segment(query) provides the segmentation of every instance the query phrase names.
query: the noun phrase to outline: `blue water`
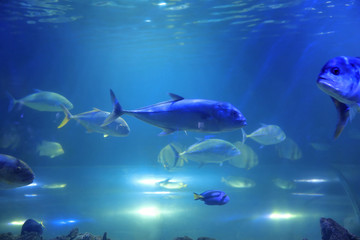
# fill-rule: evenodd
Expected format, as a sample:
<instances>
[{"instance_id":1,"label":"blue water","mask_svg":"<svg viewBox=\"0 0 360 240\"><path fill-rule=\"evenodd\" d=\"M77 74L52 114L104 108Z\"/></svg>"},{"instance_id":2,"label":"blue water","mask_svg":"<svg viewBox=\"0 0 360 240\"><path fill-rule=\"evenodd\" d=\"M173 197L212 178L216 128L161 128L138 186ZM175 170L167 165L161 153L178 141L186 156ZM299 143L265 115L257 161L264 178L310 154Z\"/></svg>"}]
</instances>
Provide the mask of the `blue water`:
<instances>
[{"instance_id":1,"label":"blue water","mask_svg":"<svg viewBox=\"0 0 360 240\"><path fill-rule=\"evenodd\" d=\"M44 221L44 236L47 240L66 233L78 226L81 232L91 232L100 236L106 231L111 239L138 239L165 240L186 235L194 239L201 236L213 237L218 240L277 239L320 239L319 217L330 217L359 234L360 224L353 227L346 223L356 217L353 205L334 169L339 169L347 179L358 199L359 167L360 116L356 116L336 141L332 139L338 116L332 101L316 85L317 76L326 61L336 56L359 56L360 48L359 16L360 4L356 0L328 1L305 0L233 1L224 0L174 1L120 0L116 1L70 0L24 0L0 2L0 136L9 133L19 139L17 145L0 148L0 153L16 156L29 164L35 172L37 186L0 191L0 232L20 232L21 225L9 225L8 223L32 218ZM248 125L244 129L248 134L264 124L276 124L284 130L287 136L296 141L303 153L302 158L295 161L279 158L274 146L261 146L250 139L246 142L259 155L259 165L249 170L237 168L226 163L222 166L210 164L201 167L193 161L174 171L167 171L157 161L160 150L172 141L188 146L210 134L178 132L159 138L160 129L129 116L124 116L131 130L130 136L121 138L111 137L105 138L100 134L87 132L83 127L72 120L63 129L56 129L63 117L63 113L41 112L25 107L8 112L7 91L17 99L30 94L36 89L56 92L65 96L74 104L73 114L89 111L94 107L108 111L112 110L109 88L114 90L123 109L134 109L170 99L167 93L172 92L187 98L209 99L230 102L246 116ZM199 193L211 189L223 190L229 194L230 202L223 206L207 206L193 199L193 192ZM66 153L53 159L37 155L36 146L43 140L60 142ZM137 181L149 178L162 179L171 178L187 183L188 187L178 190L164 190L155 185L142 184ZM326 179L325 183L298 183L296 189L284 190L275 187L271 180L278 177L292 179ZM257 182L255 188L245 189L231 188L220 181L222 176L245 176ZM231 142L242 140L241 130L213 135ZM148 207L155 207L161 212L155 216L143 216L136 211ZM65 183L67 187L59 189L43 189L41 184ZM274 212L291 213L293 217L280 219L268 218ZM314 149L310 143L321 143L326 149ZM319 195L300 195L296 193L315 193ZM32 197L24 194L38 194Z\"/></svg>"}]
</instances>

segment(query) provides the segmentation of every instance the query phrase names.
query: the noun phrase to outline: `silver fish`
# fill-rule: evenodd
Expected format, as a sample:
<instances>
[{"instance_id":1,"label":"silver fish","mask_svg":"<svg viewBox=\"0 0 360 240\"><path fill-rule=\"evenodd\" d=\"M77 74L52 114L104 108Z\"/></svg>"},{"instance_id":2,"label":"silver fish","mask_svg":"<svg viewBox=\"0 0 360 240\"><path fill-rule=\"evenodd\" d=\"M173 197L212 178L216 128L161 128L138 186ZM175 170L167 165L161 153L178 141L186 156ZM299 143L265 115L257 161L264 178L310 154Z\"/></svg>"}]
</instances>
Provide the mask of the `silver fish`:
<instances>
[{"instance_id":1,"label":"silver fish","mask_svg":"<svg viewBox=\"0 0 360 240\"><path fill-rule=\"evenodd\" d=\"M187 187L187 184L186 184L182 182L171 181L171 179L167 179L158 183L160 187L168 189L179 189Z\"/></svg>"},{"instance_id":2,"label":"silver fish","mask_svg":"<svg viewBox=\"0 0 360 240\"><path fill-rule=\"evenodd\" d=\"M279 157L291 160L297 160L301 158L302 158L302 152L298 144L292 139L288 137L285 140L275 146L275 148L277 152Z\"/></svg>"},{"instance_id":3,"label":"silver fish","mask_svg":"<svg viewBox=\"0 0 360 240\"><path fill-rule=\"evenodd\" d=\"M9 155L0 154L0 189L6 189L15 188L27 185L32 183L34 179L34 174L30 167L26 163L21 160Z\"/></svg>"},{"instance_id":4,"label":"silver fish","mask_svg":"<svg viewBox=\"0 0 360 240\"><path fill-rule=\"evenodd\" d=\"M10 126L6 125L1 129L0 130L0 148L8 148L13 150L17 148L19 145L21 141L21 137L20 133L16 128L15 126Z\"/></svg>"},{"instance_id":5,"label":"silver fish","mask_svg":"<svg viewBox=\"0 0 360 240\"><path fill-rule=\"evenodd\" d=\"M294 181L293 180L289 180L280 178L275 178L274 180L273 178L273 183L279 188L286 190L294 189L296 186Z\"/></svg>"},{"instance_id":6,"label":"silver fish","mask_svg":"<svg viewBox=\"0 0 360 240\"><path fill-rule=\"evenodd\" d=\"M267 125L263 124L262 127L259 128L250 134L248 136L242 128L243 138L243 143L245 142L246 138L250 138L259 143L263 145L270 145L279 143L285 140L286 136L282 129L279 126L275 125Z\"/></svg>"},{"instance_id":7,"label":"silver fish","mask_svg":"<svg viewBox=\"0 0 360 240\"><path fill-rule=\"evenodd\" d=\"M223 132L236 130L241 128L246 125L246 120L239 110L229 103L210 100L196 99L184 99L184 98L174 94L170 94L172 100L155 104L135 110L123 110L115 96L112 90L109 90L114 107L113 111L101 126L106 126L122 115L125 114L131 115L143 121L163 129L163 131L158 135L166 135L180 130L187 131L210 132Z\"/></svg>"},{"instance_id":8,"label":"silver fish","mask_svg":"<svg viewBox=\"0 0 360 240\"><path fill-rule=\"evenodd\" d=\"M12 110L15 104L25 105L26 106L33 109L40 111L56 111L54 112L62 111L61 105L64 105L67 109L71 109L73 108L73 104L67 99L63 96L57 93L46 91L37 91L37 92L29 95L23 98L16 100L13 96L8 93L7 93L10 99L10 103L8 109L10 111Z\"/></svg>"},{"instance_id":9,"label":"silver fish","mask_svg":"<svg viewBox=\"0 0 360 240\"><path fill-rule=\"evenodd\" d=\"M223 162L240 155L240 151L231 143L227 141L220 139L210 139L191 145L187 150L181 153L175 153L177 157L184 158L185 161L189 160L197 162L201 164L210 163L217 163L222 164ZM174 152L176 150L173 148Z\"/></svg>"},{"instance_id":10,"label":"silver fish","mask_svg":"<svg viewBox=\"0 0 360 240\"><path fill-rule=\"evenodd\" d=\"M236 188L250 188L255 187L256 183L252 180L247 178L234 176L229 176L227 177L223 177L221 178L221 182L223 182L227 185Z\"/></svg>"},{"instance_id":11,"label":"silver fish","mask_svg":"<svg viewBox=\"0 0 360 240\"><path fill-rule=\"evenodd\" d=\"M125 120L120 117L115 120L108 125L103 127L101 127L102 122L111 114L108 112L102 111L98 109L95 109L91 111L82 113L76 115L72 115L66 107L62 106L65 115L64 119L58 127L61 128L67 124L70 119L74 119L87 129L87 132L95 132L103 134L105 138L109 136L124 137L129 135L130 129L128 125Z\"/></svg>"},{"instance_id":12,"label":"silver fish","mask_svg":"<svg viewBox=\"0 0 360 240\"><path fill-rule=\"evenodd\" d=\"M167 145L159 152L158 157L158 161L165 169L170 170L176 168L182 167L184 165L184 161L183 159L179 159L176 155L175 152L182 152L183 147L180 144L176 143L171 143Z\"/></svg>"},{"instance_id":13,"label":"silver fish","mask_svg":"<svg viewBox=\"0 0 360 240\"><path fill-rule=\"evenodd\" d=\"M334 103L339 115L339 120L334 134L334 138L337 138L341 133L345 127L349 119L351 119L360 108L359 106L360 102L360 58L356 57L339 56L328 61L323 67L318 77L317 82L318 87L324 92L329 95Z\"/></svg>"},{"instance_id":14,"label":"silver fish","mask_svg":"<svg viewBox=\"0 0 360 240\"><path fill-rule=\"evenodd\" d=\"M250 169L258 165L259 162L258 157L258 156L254 150L249 146L239 141L238 141L233 144L239 149L239 151L242 153L239 155L234 157L229 160L229 164L239 168L245 168L249 170Z\"/></svg>"}]
</instances>

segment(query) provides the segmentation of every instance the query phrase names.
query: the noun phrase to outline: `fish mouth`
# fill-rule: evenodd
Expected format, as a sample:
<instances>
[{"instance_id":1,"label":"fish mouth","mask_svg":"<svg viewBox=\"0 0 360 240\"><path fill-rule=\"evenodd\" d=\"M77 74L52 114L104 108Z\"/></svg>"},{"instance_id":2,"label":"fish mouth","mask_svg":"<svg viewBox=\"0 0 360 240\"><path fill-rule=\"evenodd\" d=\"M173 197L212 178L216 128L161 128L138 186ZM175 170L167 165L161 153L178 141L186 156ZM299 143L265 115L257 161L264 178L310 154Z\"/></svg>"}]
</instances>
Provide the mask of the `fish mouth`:
<instances>
[{"instance_id":1,"label":"fish mouth","mask_svg":"<svg viewBox=\"0 0 360 240\"><path fill-rule=\"evenodd\" d=\"M320 77L319 77L317 81L317 84L320 89L327 92L331 91L332 92L339 92L339 89L336 88L336 86L335 82L332 81L326 78Z\"/></svg>"},{"instance_id":2,"label":"fish mouth","mask_svg":"<svg viewBox=\"0 0 360 240\"><path fill-rule=\"evenodd\" d=\"M327 90L334 89L332 82L333 81L330 81L327 79L323 77L319 77L317 80L317 84L319 88L323 90Z\"/></svg>"},{"instance_id":3,"label":"fish mouth","mask_svg":"<svg viewBox=\"0 0 360 240\"><path fill-rule=\"evenodd\" d=\"M317 80L317 83L320 84L328 84L329 82L329 80L327 78L319 76Z\"/></svg>"}]
</instances>

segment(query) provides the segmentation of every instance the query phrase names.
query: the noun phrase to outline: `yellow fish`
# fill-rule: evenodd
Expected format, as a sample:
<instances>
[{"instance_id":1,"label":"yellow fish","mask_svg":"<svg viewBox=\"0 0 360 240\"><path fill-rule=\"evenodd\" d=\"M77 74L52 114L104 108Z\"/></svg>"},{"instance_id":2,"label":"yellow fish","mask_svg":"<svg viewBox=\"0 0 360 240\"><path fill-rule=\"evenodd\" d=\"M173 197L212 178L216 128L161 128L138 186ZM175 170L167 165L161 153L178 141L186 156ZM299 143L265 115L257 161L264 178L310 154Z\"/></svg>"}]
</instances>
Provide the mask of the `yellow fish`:
<instances>
[{"instance_id":1,"label":"yellow fish","mask_svg":"<svg viewBox=\"0 0 360 240\"><path fill-rule=\"evenodd\" d=\"M10 111L13 109L14 105L18 103L18 104L27 106L27 107L40 111L51 111L55 112L62 111L61 105L65 106L68 110L73 108L73 104L67 99L63 96L55 92L43 91L38 90L37 92L17 100L9 93L7 93L10 99L10 103L8 109Z\"/></svg>"},{"instance_id":2,"label":"yellow fish","mask_svg":"<svg viewBox=\"0 0 360 240\"><path fill-rule=\"evenodd\" d=\"M171 179L166 179L166 180L159 182L159 186L167 189L179 189L187 187L187 186L188 185L181 182L173 182L169 180Z\"/></svg>"},{"instance_id":3,"label":"yellow fish","mask_svg":"<svg viewBox=\"0 0 360 240\"><path fill-rule=\"evenodd\" d=\"M51 158L57 157L58 156L64 154L64 151L60 143L47 141L42 141L42 143L37 146L37 152L38 152L40 156L47 156Z\"/></svg>"}]
</instances>

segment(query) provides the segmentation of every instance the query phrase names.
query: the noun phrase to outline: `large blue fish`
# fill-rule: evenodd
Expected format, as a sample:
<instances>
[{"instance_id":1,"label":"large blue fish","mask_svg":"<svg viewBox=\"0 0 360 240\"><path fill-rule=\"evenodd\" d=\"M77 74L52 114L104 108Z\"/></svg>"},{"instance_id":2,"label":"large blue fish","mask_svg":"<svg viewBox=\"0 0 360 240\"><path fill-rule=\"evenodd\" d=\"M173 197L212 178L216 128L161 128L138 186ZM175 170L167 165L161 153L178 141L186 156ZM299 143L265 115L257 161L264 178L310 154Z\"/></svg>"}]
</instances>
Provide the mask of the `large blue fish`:
<instances>
[{"instance_id":1,"label":"large blue fish","mask_svg":"<svg viewBox=\"0 0 360 240\"><path fill-rule=\"evenodd\" d=\"M340 135L347 123L359 109L360 99L360 58L354 57L339 56L328 61L323 67L317 79L317 84L320 89L330 96L335 105L340 117L335 130L334 138L336 138Z\"/></svg>"},{"instance_id":2,"label":"large blue fish","mask_svg":"<svg viewBox=\"0 0 360 240\"><path fill-rule=\"evenodd\" d=\"M171 93L169 94L172 100L155 104L135 110L123 110L115 96L112 90L109 90L114 107L113 111L101 126L106 126L122 115L125 114L131 115L143 121L163 129L163 131L158 135L166 135L180 130L187 131L210 132L214 133L219 132L232 131L241 128L246 125L246 120L239 110L229 103L210 100L196 99L185 99L182 97Z\"/></svg>"},{"instance_id":3,"label":"large blue fish","mask_svg":"<svg viewBox=\"0 0 360 240\"><path fill-rule=\"evenodd\" d=\"M210 191L206 191L200 194L194 193L194 200L200 200L204 201L205 204L210 205L222 205L226 204L229 200L229 196L224 192L222 191L218 191L208 190Z\"/></svg>"}]
</instances>

